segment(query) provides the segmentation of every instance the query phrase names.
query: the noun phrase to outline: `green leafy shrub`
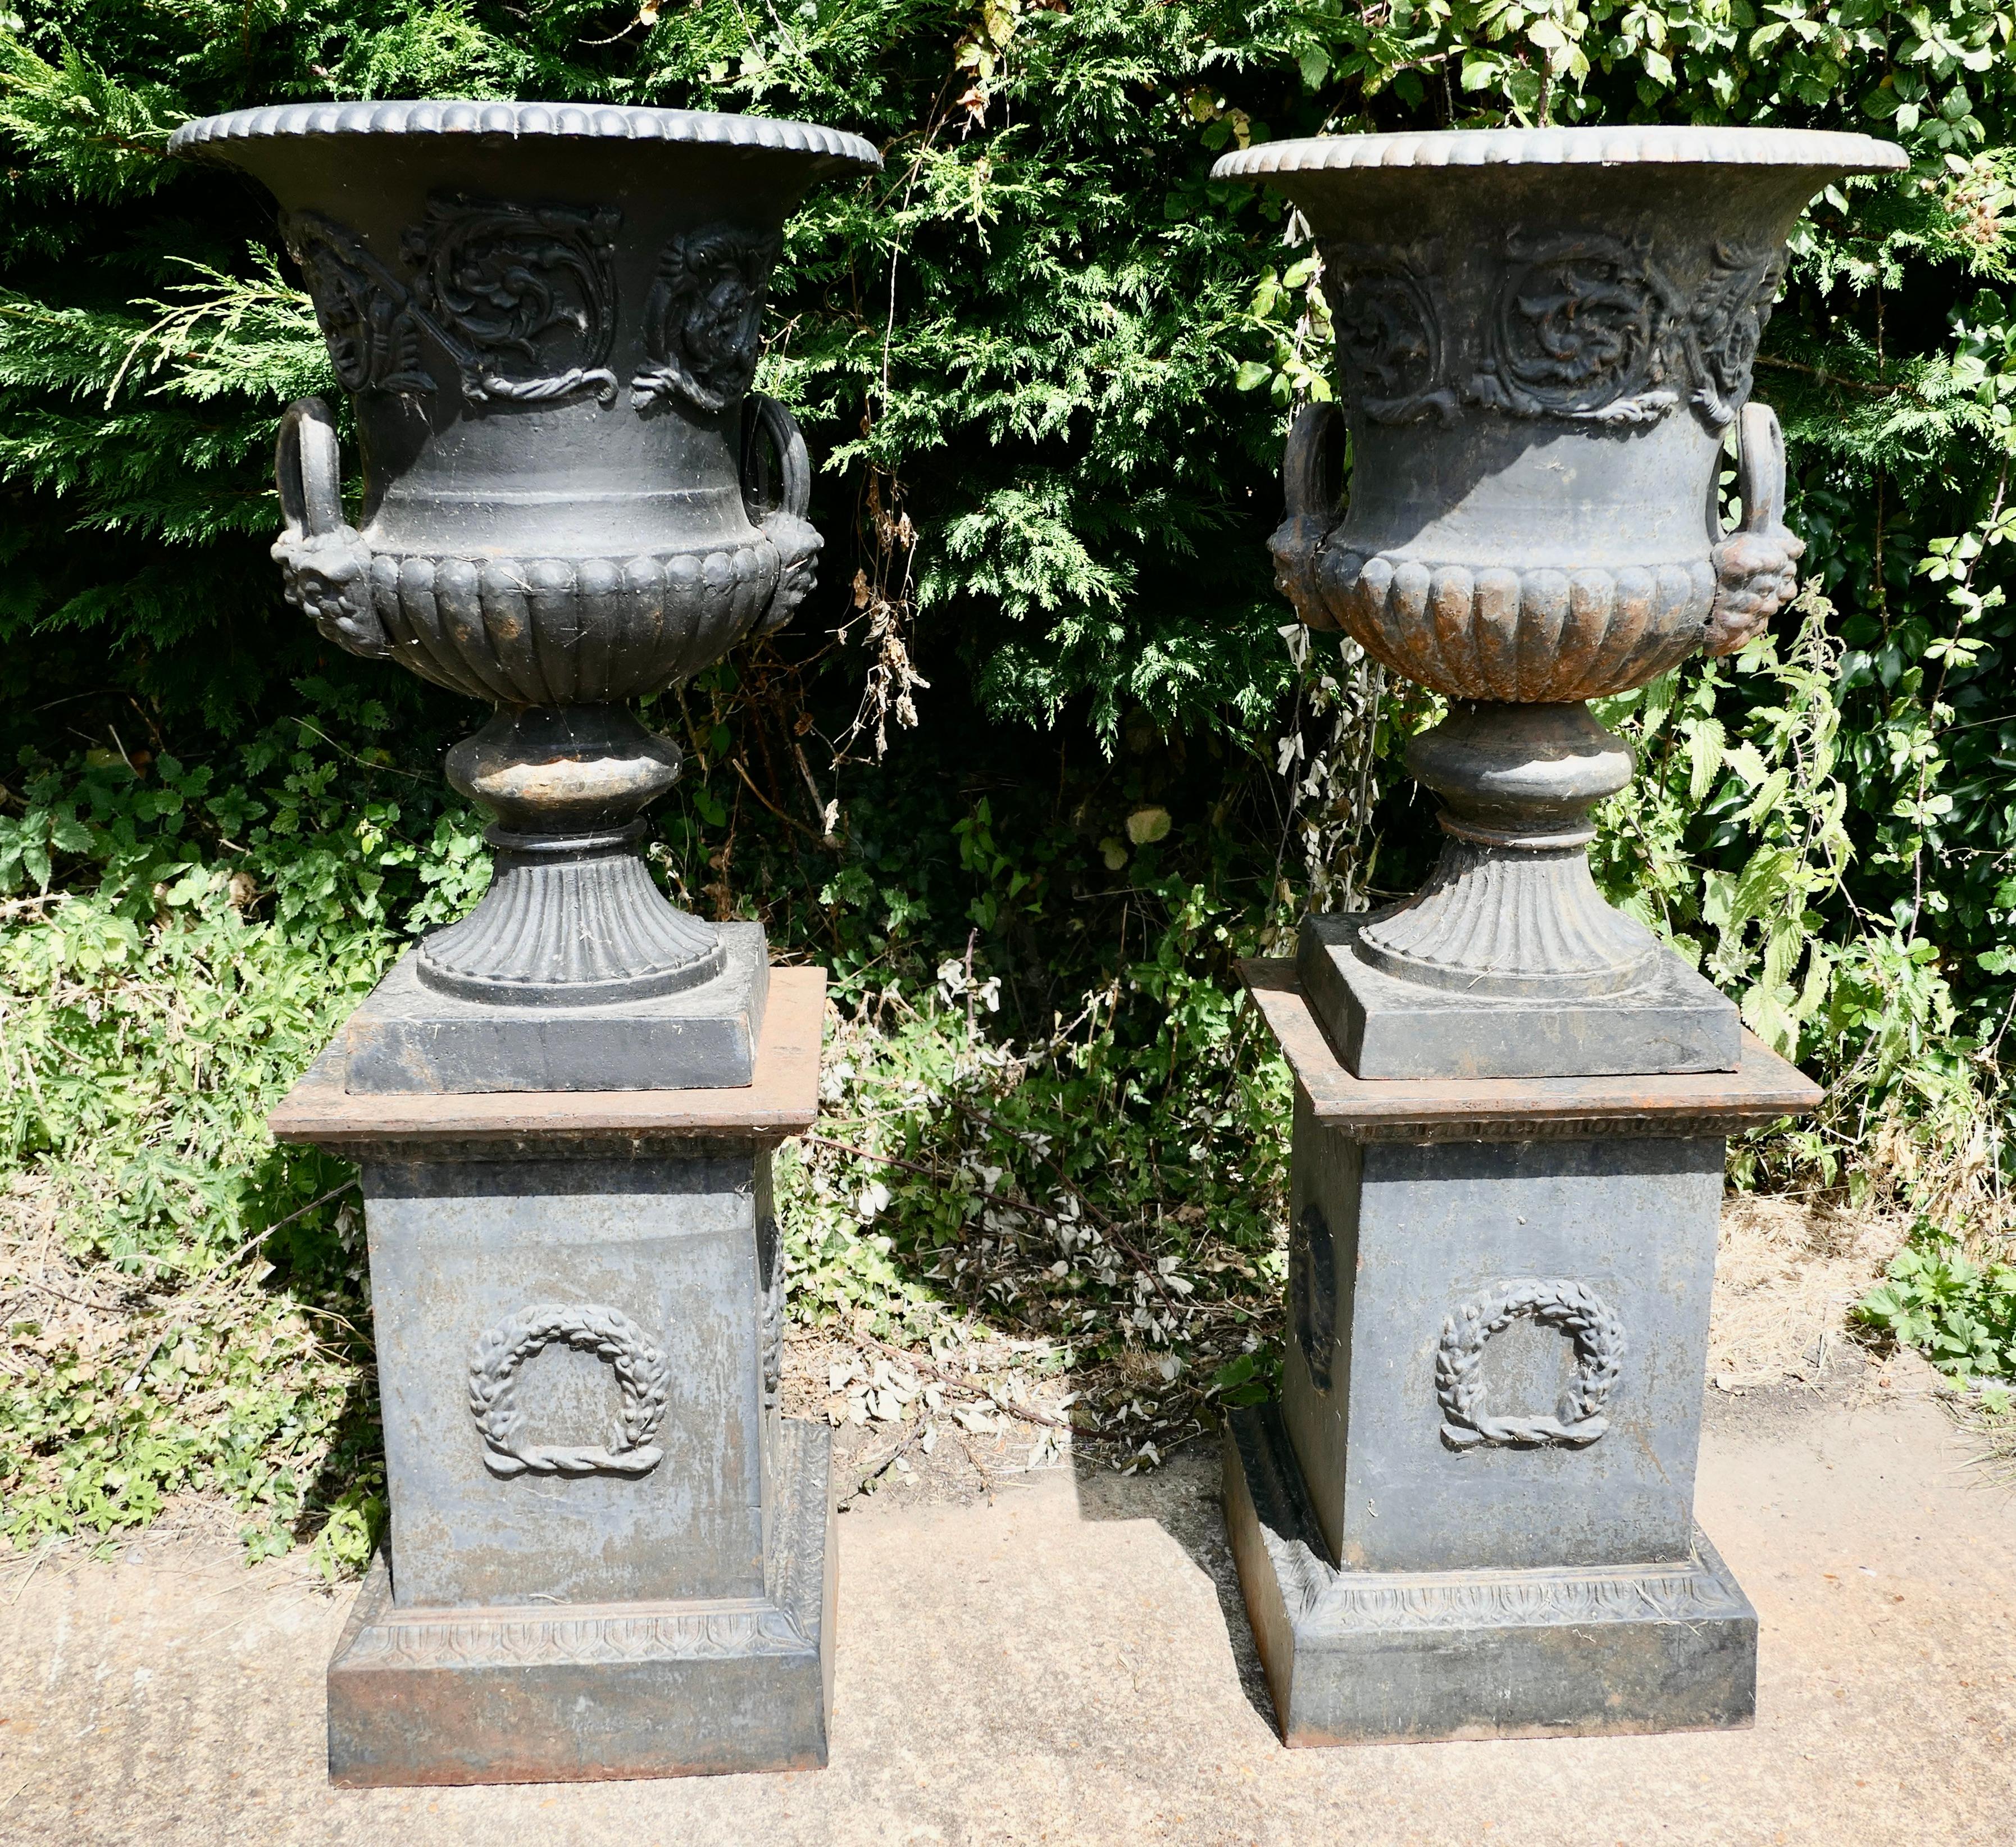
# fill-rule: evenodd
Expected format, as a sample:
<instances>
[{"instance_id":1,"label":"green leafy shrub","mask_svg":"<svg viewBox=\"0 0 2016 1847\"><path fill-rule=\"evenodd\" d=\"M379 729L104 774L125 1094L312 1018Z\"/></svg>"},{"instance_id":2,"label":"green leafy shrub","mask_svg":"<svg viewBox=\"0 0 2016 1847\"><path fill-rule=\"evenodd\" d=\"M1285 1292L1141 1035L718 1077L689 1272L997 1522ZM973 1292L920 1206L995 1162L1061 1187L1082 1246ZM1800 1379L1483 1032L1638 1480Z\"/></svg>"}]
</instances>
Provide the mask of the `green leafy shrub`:
<instances>
[{"instance_id":1,"label":"green leafy shrub","mask_svg":"<svg viewBox=\"0 0 2016 1847\"><path fill-rule=\"evenodd\" d=\"M1879 1283L1856 1307L1856 1318L1904 1345L1918 1348L1942 1370L1959 1379L1980 1378L2005 1382L2016 1377L2016 1267L2003 1262L1978 1263L1923 1222Z\"/></svg>"}]
</instances>

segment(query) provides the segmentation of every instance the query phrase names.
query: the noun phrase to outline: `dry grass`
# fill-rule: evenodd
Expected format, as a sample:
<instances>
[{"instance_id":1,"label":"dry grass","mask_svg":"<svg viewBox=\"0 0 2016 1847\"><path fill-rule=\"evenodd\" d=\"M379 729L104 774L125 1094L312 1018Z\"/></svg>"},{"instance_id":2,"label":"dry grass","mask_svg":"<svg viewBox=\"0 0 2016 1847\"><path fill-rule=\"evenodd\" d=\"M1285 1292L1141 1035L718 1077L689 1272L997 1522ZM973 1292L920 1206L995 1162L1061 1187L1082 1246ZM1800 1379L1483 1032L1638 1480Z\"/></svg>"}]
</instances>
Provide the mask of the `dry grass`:
<instances>
[{"instance_id":1,"label":"dry grass","mask_svg":"<svg viewBox=\"0 0 2016 1847\"><path fill-rule=\"evenodd\" d=\"M1817 1382L1831 1349L1849 1338L1846 1311L1880 1276L1904 1240L1909 1222L1901 1217L1849 1213L1833 1206L1781 1197L1744 1194L1728 1201L1723 1216L1709 1341L1708 1377L1719 1389L1739 1392L1767 1386Z\"/></svg>"}]
</instances>

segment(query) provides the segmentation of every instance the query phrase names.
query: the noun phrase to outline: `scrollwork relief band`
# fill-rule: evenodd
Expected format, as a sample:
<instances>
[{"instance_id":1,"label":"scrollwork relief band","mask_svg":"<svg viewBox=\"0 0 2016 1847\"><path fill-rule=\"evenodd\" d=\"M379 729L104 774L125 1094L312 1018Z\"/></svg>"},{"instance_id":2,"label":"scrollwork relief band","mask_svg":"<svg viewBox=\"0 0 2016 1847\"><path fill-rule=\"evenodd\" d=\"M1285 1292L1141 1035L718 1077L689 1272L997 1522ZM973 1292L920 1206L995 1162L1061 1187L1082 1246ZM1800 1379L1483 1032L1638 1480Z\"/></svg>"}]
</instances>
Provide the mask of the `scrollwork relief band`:
<instances>
[{"instance_id":1,"label":"scrollwork relief band","mask_svg":"<svg viewBox=\"0 0 2016 1847\"><path fill-rule=\"evenodd\" d=\"M1445 1319L1438 1346L1435 1371L1437 1395L1444 1416L1440 1432L1444 1443L1459 1450L1479 1446L1584 1447L1603 1437L1608 1427L1603 1406L1620 1370L1626 1342L1617 1315L1597 1292L1572 1280L1518 1279L1477 1296ZM1553 1416L1494 1416L1488 1411L1481 1364L1489 1341L1521 1317L1567 1334L1574 1343L1577 1370Z\"/></svg>"},{"instance_id":2,"label":"scrollwork relief band","mask_svg":"<svg viewBox=\"0 0 2016 1847\"><path fill-rule=\"evenodd\" d=\"M606 401L614 398L617 381L607 365L617 315L612 240L621 219L614 208L528 207L454 196L430 200L424 221L405 233L401 250L415 272L415 307L455 361L465 398L546 401L591 388ZM556 334L574 344L579 362L556 371L542 371L542 345ZM512 376L513 365L529 376Z\"/></svg>"},{"instance_id":3,"label":"scrollwork relief band","mask_svg":"<svg viewBox=\"0 0 2016 1847\"><path fill-rule=\"evenodd\" d=\"M297 211L283 221L283 233L304 275L337 374L347 390L434 394L442 385L424 361L423 334L448 355L465 401L546 402L590 391L610 402L618 383L608 364L618 315L613 245L621 215L613 208L531 206L445 194L430 200L424 218L401 237L404 275L375 257L357 232L319 212ZM677 398L710 415L724 411L747 394L757 369L765 286L781 246L778 235L716 224L675 236L664 249L644 307L643 335L650 364L631 380L632 405L640 410ZM556 344L571 362L556 367L549 362Z\"/></svg>"},{"instance_id":4,"label":"scrollwork relief band","mask_svg":"<svg viewBox=\"0 0 2016 1847\"><path fill-rule=\"evenodd\" d=\"M1783 273L1783 257L1717 243L1692 294L1674 282L1643 232L1628 239L1594 232L1535 239L1515 228L1506 235L1492 307L1481 319L1482 347L1465 378L1452 346L1439 243L1381 247L1325 242L1326 283L1341 367L1358 412L1373 424L1401 425L1431 415L1453 423L1464 403L1488 412L1630 426L1658 422L1687 401L1712 429L1726 428L1749 393L1756 354Z\"/></svg>"},{"instance_id":5,"label":"scrollwork relief band","mask_svg":"<svg viewBox=\"0 0 2016 1847\"><path fill-rule=\"evenodd\" d=\"M1508 234L1495 311L1485 322L1486 351L1468 388L1472 402L1520 416L1550 416L1619 425L1655 423L1680 401L1665 381L1673 347L1669 333L1683 306L1679 293L1653 264L1648 234L1628 242L1614 236L1588 234L1535 239L1516 230Z\"/></svg>"},{"instance_id":6,"label":"scrollwork relief band","mask_svg":"<svg viewBox=\"0 0 2016 1847\"><path fill-rule=\"evenodd\" d=\"M1381 248L1335 244L1325 246L1326 279L1338 356L1363 415L1375 423L1399 425L1433 414L1448 423L1459 414L1458 393L1445 381L1443 344L1446 310L1441 291L1439 243Z\"/></svg>"},{"instance_id":7,"label":"scrollwork relief band","mask_svg":"<svg viewBox=\"0 0 2016 1847\"><path fill-rule=\"evenodd\" d=\"M445 195L430 201L424 221L403 234L401 253L410 273L404 279L372 254L356 232L318 212L296 212L283 221L283 233L303 272L339 379L349 390L437 393L442 385L423 362L421 335L426 334L452 362L464 401L549 401L591 390L606 401L614 398L617 381L607 365L617 316L612 239L621 217L613 208L531 207ZM544 369L555 337L572 349L572 364Z\"/></svg>"},{"instance_id":8,"label":"scrollwork relief band","mask_svg":"<svg viewBox=\"0 0 2016 1847\"><path fill-rule=\"evenodd\" d=\"M719 412L747 393L753 382L759 351L765 286L781 245L776 234L751 232L726 224L701 228L673 238L662 254L644 312L644 344L653 364L632 380L632 402L639 409L678 397L703 412Z\"/></svg>"},{"instance_id":9,"label":"scrollwork relief band","mask_svg":"<svg viewBox=\"0 0 2016 1847\"><path fill-rule=\"evenodd\" d=\"M484 1464L495 1474L643 1475L657 1466L663 1453L654 1441L666 1409L670 1368L662 1353L633 1320L614 1309L599 1305L545 1305L527 1306L486 1330L476 1341L469 1361L470 1408L483 1442ZM525 1362L556 1342L596 1356L610 1365L621 1392L621 1426L610 1446L521 1445L517 1380Z\"/></svg>"}]
</instances>

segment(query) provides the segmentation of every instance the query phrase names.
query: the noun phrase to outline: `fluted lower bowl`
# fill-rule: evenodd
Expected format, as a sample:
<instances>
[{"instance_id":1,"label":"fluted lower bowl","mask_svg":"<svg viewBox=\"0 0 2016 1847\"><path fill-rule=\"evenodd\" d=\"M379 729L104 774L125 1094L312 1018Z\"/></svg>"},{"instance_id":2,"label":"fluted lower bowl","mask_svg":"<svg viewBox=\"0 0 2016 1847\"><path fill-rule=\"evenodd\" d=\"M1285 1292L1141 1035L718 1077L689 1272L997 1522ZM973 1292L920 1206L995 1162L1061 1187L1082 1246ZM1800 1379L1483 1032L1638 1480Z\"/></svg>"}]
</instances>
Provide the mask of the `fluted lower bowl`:
<instances>
[{"instance_id":1,"label":"fluted lower bowl","mask_svg":"<svg viewBox=\"0 0 2016 1847\"><path fill-rule=\"evenodd\" d=\"M1451 698L1486 702L1563 702L1586 700L1636 687L1665 672L1701 646L1718 589L1717 573L1708 556L1651 567L1596 568L1472 567L1327 547L1316 573L1325 606L1340 626L1383 664Z\"/></svg>"},{"instance_id":2,"label":"fluted lower bowl","mask_svg":"<svg viewBox=\"0 0 2016 1847\"><path fill-rule=\"evenodd\" d=\"M722 656L755 628L776 589L781 563L776 547L761 535L742 545L628 558L464 559L375 553L369 565L373 603L398 661L425 679L470 696L519 706L619 703L682 681Z\"/></svg>"}]
</instances>

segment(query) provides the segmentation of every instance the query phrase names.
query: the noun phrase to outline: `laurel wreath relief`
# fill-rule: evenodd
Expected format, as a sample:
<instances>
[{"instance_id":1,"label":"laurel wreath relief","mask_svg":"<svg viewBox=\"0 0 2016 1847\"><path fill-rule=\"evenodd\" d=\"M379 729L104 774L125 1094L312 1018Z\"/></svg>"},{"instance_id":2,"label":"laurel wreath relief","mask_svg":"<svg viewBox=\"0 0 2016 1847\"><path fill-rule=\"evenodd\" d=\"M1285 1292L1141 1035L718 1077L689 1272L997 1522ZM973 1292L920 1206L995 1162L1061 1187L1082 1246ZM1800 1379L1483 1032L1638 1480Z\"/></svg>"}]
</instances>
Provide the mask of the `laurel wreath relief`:
<instances>
[{"instance_id":1,"label":"laurel wreath relief","mask_svg":"<svg viewBox=\"0 0 2016 1847\"><path fill-rule=\"evenodd\" d=\"M475 1343L470 1360L470 1405L484 1444L484 1462L493 1474L506 1478L521 1474L577 1475L603 1473L637 1477L649 1472L663 1456L655 1438L666 1408L670 1369L664 1356L636 1323L616 1309L596 1305L545 1305L527 1306L485 1331ZM555 1341L596 1356L610 1365L621 1391L621 1427L609 1446L520 1446L517 1383L524 1363Z\"/></svg>"},{"instance_id":2,"label":"laurel wreath relief","mask_svg":"<svg viewBox=\"0 0 2016 1847\"><path fill-rule=\"evenodd\" d=\"M1449 1446L1460 1450L1478 1445L1587 1446L1608 1429L1602 1406L1618 1374L1625 1346L1621 1322L1606 1302L1584 1284L1566 1280L1525 1279L1481 1294L1445 1319L1435 1366L1437 1393L1444 1415L1440 1435ZM1484 1349L1491 1338L1525 1316L1571 1337L1574 1344L1578 1369L1554 1417L1503 1417L1489 1414L1481 1369Z\"/></svg>"}]
</instances>

